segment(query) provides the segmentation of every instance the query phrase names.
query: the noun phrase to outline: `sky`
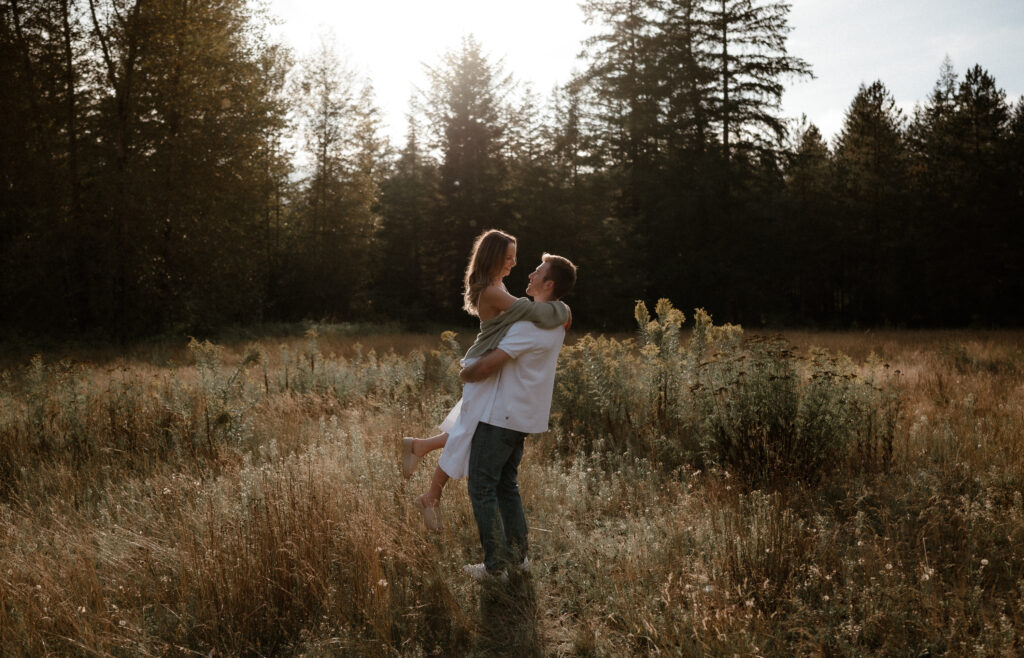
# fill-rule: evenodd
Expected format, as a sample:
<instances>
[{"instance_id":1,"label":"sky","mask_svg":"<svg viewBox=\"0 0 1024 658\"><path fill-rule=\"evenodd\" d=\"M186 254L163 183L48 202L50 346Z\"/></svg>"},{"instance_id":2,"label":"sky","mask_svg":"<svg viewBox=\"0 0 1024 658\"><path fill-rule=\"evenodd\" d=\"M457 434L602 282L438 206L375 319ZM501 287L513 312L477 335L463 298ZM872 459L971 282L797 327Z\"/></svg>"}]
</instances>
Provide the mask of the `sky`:
<instances>
[{"instance_id":1,"label":"sky","mask_svg":"<svg viewBox=\"0 0 1024 658\"><path fill-rule=\"evenodd\" d=\"M916 103L923 103L936 82L944 56L949 56L958 75L980 63L1006 92L1009 103L1024 95L1024 0L791 0L788 52L809 62L816 78L788 81L781 114L795 119L805 114L829 140L841 130L843 117L860 84L882 80L908 117ZM404 140L409 100L415 88L425 86L423 64L436 65L444 53L458 48L463 37L472 33L493 61L503 59L504 69L546 99L554 87L567 81L583 64L578 58L582 41L596 29L587 25L575 0L270 0L270 11L282 22L274 30L301 55L310 52L324 34L332 34L340 55L372 81L378 105L384 113L387 134L397 146Z\"/></svg>"}]
</instances>

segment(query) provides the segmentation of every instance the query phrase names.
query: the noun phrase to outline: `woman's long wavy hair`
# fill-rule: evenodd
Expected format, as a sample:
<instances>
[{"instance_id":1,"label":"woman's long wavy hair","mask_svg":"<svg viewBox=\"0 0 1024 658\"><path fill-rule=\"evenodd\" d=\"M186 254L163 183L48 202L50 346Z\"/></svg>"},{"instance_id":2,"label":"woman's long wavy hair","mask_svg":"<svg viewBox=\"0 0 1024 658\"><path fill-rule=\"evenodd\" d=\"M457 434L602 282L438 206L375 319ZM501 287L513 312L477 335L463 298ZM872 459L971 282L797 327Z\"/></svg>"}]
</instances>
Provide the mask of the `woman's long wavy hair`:
<instances>
[{"instance_id":1,"label":"woman's long wavy hair","mask_svg":"<svg viewBox=\"0 0 1024 658\"><path fill-rule=\"evenodd\" d=\"M496 276L500 273L510 244L516 244L516 238L500 230L492 229L481 233L474 242L468 266L465 273L463 294L464 298L463 309L468 313L475 316L479 316L478 307L480 296L483 290L493 283Z\"/></svg>"}]
</instances>

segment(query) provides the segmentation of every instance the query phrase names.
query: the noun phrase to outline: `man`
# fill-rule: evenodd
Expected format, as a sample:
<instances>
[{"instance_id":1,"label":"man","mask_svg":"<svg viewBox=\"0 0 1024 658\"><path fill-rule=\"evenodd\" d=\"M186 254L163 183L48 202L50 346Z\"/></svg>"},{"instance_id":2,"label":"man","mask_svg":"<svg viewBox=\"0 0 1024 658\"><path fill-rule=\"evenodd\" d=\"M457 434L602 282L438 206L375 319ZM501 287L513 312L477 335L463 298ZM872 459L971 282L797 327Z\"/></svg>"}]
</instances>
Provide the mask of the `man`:
<instances>
[{"instance_id":1,"label":"man","mask_svg":"<svg viewBox=\"0 0 1024 658\"><path fill-rule=\"evenodd\" d=\"M460 372L462 382L481 381L493 375L499 378L494 401L481 418L472 439L468 476L468 488L484 554L484 563L464 566L464 571L476 579L492 576L505 576L508 565L514 564L525 570L529 564L527 553L527 527L517 482L517 476L526 434L547 431L558 355L565 336L565 328L542 329L530 322L522 321L514 324L496 348ZM530 276L526 294L538 302L558 300L570 292L576 280L576 268L568 259L545 253L540 264Z\"/></svg>"}]
</instances>

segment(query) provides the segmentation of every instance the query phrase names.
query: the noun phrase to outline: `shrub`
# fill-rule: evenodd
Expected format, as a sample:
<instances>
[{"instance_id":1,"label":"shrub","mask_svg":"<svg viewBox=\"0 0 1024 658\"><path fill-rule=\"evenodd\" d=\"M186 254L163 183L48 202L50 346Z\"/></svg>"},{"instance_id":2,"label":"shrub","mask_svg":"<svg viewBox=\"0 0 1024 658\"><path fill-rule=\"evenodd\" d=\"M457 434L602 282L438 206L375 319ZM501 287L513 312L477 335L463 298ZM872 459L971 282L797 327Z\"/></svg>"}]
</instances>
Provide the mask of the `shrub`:
<instances>
[{"instance_id":1,"label":"shrub","mask_svg":"<svg viewBox=\"0 0 1024 658\"><path fill-rule=\"evenodd\" d=\"M571 453L581 450L588 452L599 442L604 441L617 448L636 450L650 443L650 431L655 430L650 417L653 406L649 397L650 392L641 386L640 377L641 370L631 341L622 342L612 339L587 335L571 346L564 347L560 356L554 396L552 422L559 430L564 440L561 445L563 452Z\"/></svg>"},{"instance_id":2,"label":"shrub","mask_svg":"<svg viewBox=\"0 0 1024 658\"><path fill-rule=\"evenodd\" d=\"M797 421L801 401L797 374L787 356L785 346L777 339L746 339L741 346L701 365L693 389L693 402L701 411L701 442L703 451L709 459L731 470L736 470L761 482L792 469L808 473L827 458L828 443L821 445L802 442Z\"/></svg>"},{"instance_id":3,"label":"shrub","mask_svg":"<svg viewBox=\"0 0 1024 658\"><path fill-rule=\"evenodd\" d=\"M653 320L642 301L635 307L640 341L585 337L562 351L555 393L555 423L564 440L561 445L564 452L589 451L599 442L611 449L644 455L668 469L696 461L739 472L756 484L783 479L811 480L847 461L859 468L882 467L890 461L900 399L893 379L877 361L870 362L862 376L848 359L817 350L805 358L779 337L745 337L737 325L715 326L706 311L696 309L694 328L688 342L680 340L684 315L663 299L658 302Z\"/></svg>"},{"instance_id":4,"label":"shrub","mask_svg":"<svg viewBox=\"0 0 1024 658\"><path fill-rule=\"evenodd\" d=\"M703 364L693 392L696 405L702 410L701 443L706 459L738 471L759 484L782 479L815 480L845 463L857 469L885 468L890 462L901 400L895 378L887 373L887 367L870 359L861 375L849 359L814 349L808 357L799 355L780 337L755 337L742 340Z\"/></svg>"}]
</instances>

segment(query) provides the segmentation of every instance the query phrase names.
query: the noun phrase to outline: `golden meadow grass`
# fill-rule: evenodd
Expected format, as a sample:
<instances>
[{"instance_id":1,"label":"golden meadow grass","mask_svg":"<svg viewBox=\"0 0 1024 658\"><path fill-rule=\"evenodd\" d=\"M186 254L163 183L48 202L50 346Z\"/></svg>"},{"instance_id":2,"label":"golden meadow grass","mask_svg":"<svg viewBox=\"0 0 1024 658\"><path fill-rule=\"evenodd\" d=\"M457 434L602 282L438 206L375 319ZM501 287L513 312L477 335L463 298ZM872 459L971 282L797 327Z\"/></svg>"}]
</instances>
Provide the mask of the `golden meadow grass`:
<instances>
[{"instance_id":1,"label":"golden meadow grass","mask_svg":"<svg viewBox=\"0 0 1024 658\"><path fill-rule=\"evenodd\" d=\"M397 473L397 438L429 432L459 394L453 364L461 348L446 338L321 328L317 334L135 347L128 351L12 356L0 382L0 655L164 655L486 655L1019 654L1024 612L1024 445L1024 332L787 333L797 374L719 370L689 382L684 368L667 367L666 354L691 349L695 334L666 332L664 308L653 336L578 338L563 355L556 431L529 439L520 479L531 530L532 574L502 587L481 587L459 574L460 566L481 557L464 483L452 482L445 493L446 534L425 536L411 502L427 483L436 455L406 484ZM725 465L730 456L707 447L714 430L746 427L752 412L734 399L742 393L772 409L823 409L833 414L829 429L850 434L849 448L816 478L797 474L757 479ZM899 397L891 452L884 461L857 457L852 447L879 415L841 416L837 408L885 401L847 383L871 379ZM812 345L851 356L827 362L837 372L821 381L849 398L814 397ZM740 382L717 394L722 424L700 419L700 378ZM573 425L564 408L577 404L584 420ZM706 358L725 362L739 353L723 350Z\"/></svg>"}]
</instances>

